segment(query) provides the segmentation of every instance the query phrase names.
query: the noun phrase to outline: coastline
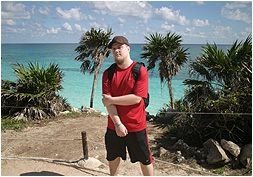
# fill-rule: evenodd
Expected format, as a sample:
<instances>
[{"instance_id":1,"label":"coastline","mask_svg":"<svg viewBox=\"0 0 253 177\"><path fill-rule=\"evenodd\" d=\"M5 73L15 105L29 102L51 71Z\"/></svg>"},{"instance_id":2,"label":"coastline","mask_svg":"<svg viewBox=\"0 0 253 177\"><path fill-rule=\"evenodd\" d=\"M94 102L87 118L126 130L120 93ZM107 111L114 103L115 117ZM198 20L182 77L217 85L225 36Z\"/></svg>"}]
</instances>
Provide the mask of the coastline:
<instances>
[{"instance_id":1,"label":"coastline","mask_svg":"<svg viewBox=\"0 0 253 177\"><path fill-rule=\"evenodd\" d=\"M78 44L63 44L65 43L57 44L51 43L50 45L41 43L37 45L31 44L27 45L17 44L10 44L6 45L2 44L2 61L1 59L2 67L2 79L12 80L15 81L16 77L14 76L12 68L9 63L21 63L25 65L30 61L35 61L34 55L40 64L48 64L52 62L59 64L60 68L65 75L63 79L65 81L62 83L63 89L60 93L70 103L72 107L78 108L85 107L90 105L91 84L93 81L93 75L85 74L85 75L80 72L80 67L81 63L74 60L76 53L73 51ZM149 71L149 82L150 104L147 110L149 113L155 115L165 104L169 104L169 100L170 102L168 87L164 84L161 85L158 70L156 69L153 71ZM187 88L183 85L183 81L189 77L188 72L188 66L186 65L173 79L172 83L174 98L176 100L180 99L184 94L184 90ZM94 108L103 112L107 112L101 101L102 97L101 88L102 72L100 73L95 89L94 104ZM142 44L132 44L131 57L136 61L146 62L142 59L139 56L142 51ZM201 52L201 45L193 44L189 45L183 44L184 47L189 47L190 59L195 59L197 55ZM102 71L108 68L114 60L112 56L110 56L104 60Z\"/></svg>"}]
</instances>

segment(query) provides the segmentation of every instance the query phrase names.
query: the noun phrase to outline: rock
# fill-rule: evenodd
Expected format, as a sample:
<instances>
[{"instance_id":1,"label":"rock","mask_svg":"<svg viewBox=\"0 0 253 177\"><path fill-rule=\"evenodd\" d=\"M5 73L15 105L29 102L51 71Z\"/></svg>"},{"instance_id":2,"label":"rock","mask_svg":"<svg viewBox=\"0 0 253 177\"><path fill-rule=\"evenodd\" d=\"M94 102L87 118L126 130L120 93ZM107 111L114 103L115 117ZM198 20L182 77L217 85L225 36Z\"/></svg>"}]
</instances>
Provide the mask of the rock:
<instances>
[{"instance_id":1,"label":"rock","mask_svg":"<svg viewBox=\"0 0 253 177\"><path fill-rule=\"evenodd\" d=\"M62 111L64 112L60 112L59 115L64 115L70 113L70 111Z\"/></svg>"},{"instance_id":2,"label":"rock","mask_svg":"<svg viewBox=\"0 0 253 177\"><path fill-rule=\"evenodd\" d=\"M180 162L184 161L185 159L185 157L181 155L177 156L177 161Z\"/></svg>"},{"instance_id":3,"label":"rock","mask_svg":"<svg viewBox=\"0 0 253 177\"><path fill-rule=\"evenodd\" d=\"M195 153L196 157L200 159L205 159L207 156L207 154L204 148L200 148L202 149L198 149Z\"/></svg>"},{"instance_id":4,"label":"rock","mask_svg":"<svg viewBox=\"0 0 253 177\"><path fill-rule=\"evenodd\" d=\"M103 163L96 159L92 157L90 157L86 160L85 159L78 161L78 165L81 167L85 167L90 168L92 169L97 168L101 165L103 164Z\"/></svg>"},{"instance_id":5,"label":"rock","mask_svg":"<svg viewBox=\"0 0 253 177\"><path fill-rule=\"evenodd\" d=\"M174 144L174 148L180 149L184 146L188 146L187 147L189 146L185 143L184 142L182 139L180 139Z\"/></svg>"},{"instance_id":6,"label":"rock","mask_svg":"<svg viewBox=\"0 0 253 177\"><path fill-rule=\"evenodd\" d=\"M101 112L101 116L107 116L107 114L103 112Z\"/></svg>"},{"instance_id":7,"label":"rock","mask_svg":"<svg viewBox=\"0 0 253 177\"><path fill-rule=\"evenodd\" d=\"M27 117L23 114L25 113L20 113L18 112L14 114L14 119L18 120L22 120L27 121Z\"/></svg>"},{"instance_id":8,"label":"rock","mask_svg":"<svg viewBox=\"0 0 253 177\"><path fill-rule=\"evenodd\" d=\"M105 166L102 162L94 158L90 157L86 160L85 159L78 161L78 165L83 168L96 169L101 168L101 166Z\"/></svg>"},{"instance_id":9,"label":"rock","mask_svg":"<svg viewBox=\"0 0 253 177\"><path fill-rule=\"evenodd\" d=\"M171 137L171 140L174 141L178 138L176 137Z\"/></svg>"},{"instance_id":10,"label":"rock","mask_svg":"<svg viewBox=\"0 0 253 177\"><path fill-rule=\"evenodd\" d=\"M230 159L228 157L225 152L219 144L218 142L210 138L209 140L208 140L203 144L206 150L208 151L207 160L209 164L213 164L217 163L222 162L226 163L230 161Z\"/></svg>"},{"instance_id":11,"label":"rock","mask_svg":"<svg viewBox=\"0 0 253 177\"><path fill-rule=\"evenodd\" d=\"M84 107L86 108L82 108L81 111L89 114L94 113L98 113L100 112L96 110L96 109L88 107Z\"/></svg>"},{"instance_id":12,"label":"rock","mask_svg":"<svg viewBox=\"0 0 253 177\"><path fill-rule=\"evenodd\" d=\"M177 151L176 154L180 156L181 154L182 156L182 152L181 151Z\"/></svg>"},{"instance_id":13,"label":"rock","mask_svg":"<svg viewBox=\"0 0 253 177\"><path fill-rule=\"evenodd\" d=\"M77 108L71 108L71 111L74 112L79 112L81 111Z\"/></svg>"},{"instance_id":14,"label":"rock","mask_svg":"<svg viewBox=\"0 0 253 177\"><path fill-rule=\"evenodd\" d=\"M174 149L179 150L186 154L187 156L191 157L195 155L195 148L191 147L185 143L182 139L179 139L174 145Z\"/></svg>"},{"instance_id":15,"label":"rock","mask_svg":"<svg viewBox=\"0 0 253 177\"><path fill-rule=\"evenodd\" d=\"M240 156L240 160L243 165L247 168L252 168L252 144L248 144L246 145L242 148L242 150Z\"/></svg>"},{"instance_id":16,"label":"rock","mask_svg":"<svg viewBox=\"0 0 253 177\"><path fill-rule=\"evenodd\" d=\"M161 156L165 156L168 155L168 152L165 148L161 147L160 146L159 152L160 156L159 154L160 158Z\"/></svg>"},{"instance_id":17,"label":"rock","mask_svg":"<svg viewBox=\"0 0 253 177\"><path fill-rule=\"evenodd\" d=\"M174 144L174 148L175 150L179 150L181 151L188 156L191 157L195 156L200 159L206 158L206 152L203 148L198 150L197 148L188 146L182 139L180 139Z\"/></svg>"},{"instance_id":18,"label":"rock","mask_svg":"<svg viewBox=\"0 0 253 177\"><path fill-rule=\"evenodd\" d=\"M231 141L226 141L224 138L223 140L222 138L221 143L222 148L226 150L231 153L234 157L238 157L240 153L241 149L239 146Z\"/></svg>"}]
</instances>

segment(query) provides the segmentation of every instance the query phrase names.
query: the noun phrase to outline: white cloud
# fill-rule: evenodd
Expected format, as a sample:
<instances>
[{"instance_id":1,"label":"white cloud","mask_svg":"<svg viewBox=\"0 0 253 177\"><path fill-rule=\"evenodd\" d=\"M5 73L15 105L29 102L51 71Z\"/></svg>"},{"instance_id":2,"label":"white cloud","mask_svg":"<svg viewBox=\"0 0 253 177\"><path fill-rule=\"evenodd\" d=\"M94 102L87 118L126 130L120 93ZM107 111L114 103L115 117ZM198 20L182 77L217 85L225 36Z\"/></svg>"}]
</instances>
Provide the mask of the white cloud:
<instances>
[{"instance_id":1,"label":"white cloud","mask_svg":"<svg viewBox=\"0 0 253 177\"><path fill-rule=\"evenodd\" d=\"M207 37L205 33L200 31L196 31L196 28L194 27L190 28L186 28L184 32L182 32L182 36L184 36L196 38L207 38Z\"/></svg>"},{"instance_id":2,"label":"white cloud","mask_svg":"<svg viewBox=\"0 0 253 177\"><path fill-rule=\"evenodd\" d=\"M214 29L216 31L225 31L229 32L233 30L232 29L230 26L214 26L213 30Z\"/></svg>"},{"instance_id":3,"label":"white cloud","mask_svg":"<svg viewBox=\"0 0 253 177\"><path fill-rule=\"evenodd\" d=\"M120 17L118 17L118 22L123 23L127 22L126 21L126 20Z\"/></svg>"},{"instance_id":4,"label":"white cloud","mask_svg":"<svg viewBox=\"0 0 253 177\"><path fill-rule=\"evenodd\" d=\"M210 25L208 20L206 18L205 22L204 20L197 19L193 19L192 24L195 26L204 27L205 26L209 26Z\"/></svg>"},{"instance_id":5,"label":"white cloud","mask_svg":"<svg viewBox=\"0 0 253 177\"><path fill-rule=\"evenodd\" d=\"M36 6L34 4L31 9L32 14L36 13L35 12L35 10Z\"/></svg>"},{"instance_id":6,"label":"white cloud","mask_svg":"<svg viewBox=\"0 0 253 177\"><path fill-rule=\"evenodd\" d=\"M169 25L166 21L165 23L161 25L161 28L166 31L168 32L169 31L174 31L175 29L175 25L171 24L173 25Z\"/></svg>"},{"instance_id":7,"label":"white cloud","mask_svg":"<svg viewBox=\"0 0 253 177\"><path fill-rule=\"evenodd\" d=\"M245 30L247 33L252 33L252 28L250 27L246 27Z\"/></svg>"},{"instance_id":8,"label":"white cloud","mask_svg":"<svg viewBox=\"0 0 253 177\"><path fill-rule=\"evenodd\" d=\"M12 28L8 27L6 30L7 33L14 33L23 34L27 32L28 31L24 28Z\"/></svg>"},{"instance_id":9,"label":"white cloud","mask_svg":"<svg viewBox=\"0 0 253 177\"><path fill-rule=\"evenodd\" d=\"M55 30L52 26L50 30L49 28L47 31L48 34L57 34L60 30L61 32L61 28L56 28Z\"/></svg>"},{"instance_id":10,"label":"white cloud","mask_svg":"<svg viewBox=\"0 0 253 177\"><path fill-rule=\"evenodd\" d=\"M197 1L195 2L199 5L203 5L204 3L204 1Z\"/></svg>"},{"instance_id":11,"label":"white cloud","mask_svg":"<svg viewBox=\"0 0 253 177\"><path fill-rule=\"evenodd\" d=\"M2 25L10 25L11 26L16 25L16 22L11 19L3 19L2 21Z\"/></svg>"},{"instance_id":12,"label":"white cloud","mask_svg":"<svg viewBox=\"0 0 253 177\"><path fill-rule=\"evenodd\" d=\"M246 23L251 24L252 22L252 18L250 13L245 12L245 8L248 8L250 4L248 3L250 2L234 2L232 3L226 3L226 4L223 8L222 6L221 12L222 16L228 19L238 21L242 21ZM244 9L239 9L242 8Z\"/></svg>"},{"instance_id":13,"label":"white cloud","mask_svg":"<svg viewBox=\"0 0 253 177\"><path fill-rule=\"evenodd\" d=\"M159 9L155 9L155 13L157 14L165 21L173 23L184 26L189 24L190 22L191 21L187 20L185 16L180 15L180 10L174 11L172 10L174 9L170 9L166 7L163 7Z\"/></svg>"},{"instance_id":14,"label":"white cloud","mask_svg":"<svg viewBox=\"0 0 253 177\"><path fill-rule=\"evenodd\" d=\"M233 36L234 39L234 32L233 32L231 27L229 26L213 26L212 28L212 32L210 33L212 37L213 40L218 39L220 40L221 39L231 38Z\"/></svg>"},{"instance_id":15,"label":"white cloud","mask_svg":"<svg viewBox=\"0 0 253 177\"><path fill-rule=\"evenodd\" d=\"M141 19L148 20L152 15L152 7L148 2L132 1L119 1L121 2L115 1L91 1L93 2L88 2L89 6L90 9L99 14L105 15L107 14L113 16L120 16L121 20L125 19L124 20L124 21L134 19Z\"/></svg>"},{"instance_id":16,"label":"white cloud","mask_svg":"<svg viewBox=\"0 0 253 177\"><path fill-rule=\"evenodd\" d=\"M246 27L245 29L240 32L240 33L242 37L240 38L246 39L250 33L251 35L252 33L252 28L250 27Z\"/></svg>"},{"instance_id":17,"label":"white cloud","mask_svg":"<svg viewBox=\"0 0 253 177\"><path fill-rule=\"evenodd\" d=\"M100 24L96 23L98 22L92 22L94 23L90 23L90 26L94 28L100 28Z\"/></svg>"},{"instance_id":18,"label":"white cloud","mask_svg":"<svg viewBox=\"0 0 253 177\"><path fill-rule=\"evenodd\" d=\"M105 30L109 27L105 24L101 24L96 22L92 22L91 24L90 22L90 27L97 28L101 28L101 29ZM85 27L83 30L87 31L86 30Z\"/></svg>"},{"instance_id":19,"label":"white cloud","mask_svg":"<svg viewBox=\"0 0 253 177\"><path fill-rule=\"evenodd\" d=\"M39 9L39 13L43 15L49 15L51 11L49 7L47 6L43 6L45 7L40 7Z\"/></svg>"},{"instance_id":20,"label":"white cloud","mask_svg":"<svg viewBox=\"0 0 253 177\"><path fill-rule=\"evenodd\" d=\"M79 12L80 10L80 8L72 8L69 10L63 10L59 7L57 7L56 10L58 15L63 18L68 20L77 21L87 20L87 16L81 12Z\"/></svg>"},{"instance_id":21,"label":"white cloud","mask_svg":"<svg viewBox=\"0 0 253 177\"><path fill-rule=\"evenodd\" d=\"M93 21L96 20L95 18L90 15L88 15L89 19Z\"/></svg>"},{"instance_id":22,"label":"white cloud","mask_svg":"<svg viewBox=\"0 0 253 177\"><path fill-rule=\"evenodd\" d=\"M228 3L226 3L225 8L231 9L244 8L248 7L249 6L251 2L247 1L249 2L237 1L236 2Z\"/></svg>"},{"instance_id":23,"label":"white cloud","mask_svg":"<svg viewBox=\"0 0 253 177\"><path fill-rule=\"evenodd\" d=\"M74 25L77 31L81 31L82 30L80 25L78 24L76 24Z\"/></svg>"},{"instance_id":24,"label":"white cloud","mask_svg":"<svg viewBox=\"0 0 253 177\"><path fill-rule=\"evenodd\" d=\"M70 24L66 22L66 23L63 24L63 28L64 28L69 31L72 31L72 28Z\"/></svg>"},{"instance_id":25,"label":"white cloud","mask_svg":"<svg viewBox=\"0 0 253 177\"><path fill-rule=\"evenodd\" d=\"M82 29L85 33L87 30L84 26Z\"/></svg>"},{"instance_id":26,"label":"white cloud","mask_svg":"<svg viewBox=\"0 0 253 177\"><path fill-rule=\"evenodd\" d=\"M201 6L199 5L204 5L206 3L203 1L195 1L190 4L194 6L196 5Z\"/></svg>"},{"instance_id":27,"label":"white cloud","mask_svg":"<svg viewBox=\"0 0 253 177\"><path fill-rule=\"evenodd\" d=\"M154 30L148 27L146 27L146 31L149 32L153 33Z\"/></svg>"},{"instance_id":28,"label":"white cloud","mask_svg":"<svg viewBox=\"0 0 253 177\"><path fill-rule=\"evenodd\" d=\"M29 19L31 18L30 13L25 10L25 5L21 3L17 3L4 1L2 2L1 3L1 18L4 19L18 19L16 20L23 19Z\"/></svg>"}]
</instances>

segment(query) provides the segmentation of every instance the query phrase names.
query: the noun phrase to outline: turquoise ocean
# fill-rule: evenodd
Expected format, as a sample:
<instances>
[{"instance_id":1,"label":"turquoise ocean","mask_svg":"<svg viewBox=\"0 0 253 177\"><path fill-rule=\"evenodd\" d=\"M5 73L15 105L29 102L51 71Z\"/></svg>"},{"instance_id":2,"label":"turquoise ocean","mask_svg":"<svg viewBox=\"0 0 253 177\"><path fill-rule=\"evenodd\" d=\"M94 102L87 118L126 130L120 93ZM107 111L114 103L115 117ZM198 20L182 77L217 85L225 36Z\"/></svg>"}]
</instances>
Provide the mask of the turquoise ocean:
<instances>
[{"instance_id":1,"label":"turquoise ocean","mask_svg":"<svg viewBox=\"0 0 253 177\"><path fill-rule=\"evenodd\" d=\"M60 95L67 99L71 106L77 108L81 108L81 106L88 107L90 104L90 99L92 88L93 76L88 73L84 74L80 72L81 62L73 60L79 55L74 50L80 44L1 44L1 80L9 80L16 81L16 78L11 66L10 63L21 63L25 65L31 61L33 62L38 60L40 65L47 65L53 62L59 64L60 68L64 74L63 90L60 91ZM168 88L166 84L161 84L157 67L153 71L149 71L149 85L150 103L147 109L148 113L155 115L164 105L164 103L169 104L170 101ZM184 94L184 90L187 88L183 83L184 80L189 78L189 62L184 65L184 66L173 79L172 83L174 98L176 100L182 98ZM105 113L107 112L101 101L102 97L102 73L101 73L96 84L94 100L94 108ZM190 44L183 44L183 48L188 48L189 57L190 61L194 61L202 52L202 45ZM140 54L142 53L142 44L131 44L131 58L136 61L140 61L146 63L146 60L140 58ZM107 58L105 58L102 68L102 72L109 67L114 61L112 54ZM225 51L232 46L229 45L219 45L219 47Z\"/></svg>"}]
</instances>

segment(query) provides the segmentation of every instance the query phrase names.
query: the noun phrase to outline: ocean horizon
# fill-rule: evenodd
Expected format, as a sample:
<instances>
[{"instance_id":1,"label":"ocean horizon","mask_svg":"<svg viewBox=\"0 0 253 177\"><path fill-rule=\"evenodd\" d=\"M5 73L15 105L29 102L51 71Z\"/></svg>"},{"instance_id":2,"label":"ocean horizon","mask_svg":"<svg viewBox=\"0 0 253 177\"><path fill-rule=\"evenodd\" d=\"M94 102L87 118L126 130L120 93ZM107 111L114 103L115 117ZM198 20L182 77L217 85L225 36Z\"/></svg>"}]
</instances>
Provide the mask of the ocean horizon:
<instances>
[{"instance_id":1,"label":"ocean horizon","mask_svg":"<svg viewBox=\"0 0 253 177\"><path fill-rule=\"evenodd\" d=\"M53 62L59 65L60 69L64 73L63 84L62 82L63 89L59 92L61 96L67 99L68 103L74 108L89 107L93 80L93 75L89 75L89 73L83 74L80 71L81 62L73 60L79 55L74 50L80 43L14 43L1 43L1 80L8 80L17 81L10 63L21 63L25 65L29 62L34 62L38 60L40 65L47 65ZM170 101L168 88L166 84L161 84L157 67L153 70L149 71L149 85L150 103L147 110L150 114L155 115L165 104L169 104ZM187 52L189 53L189 60L174 78L173 76L172 84L174 100L178 100L184 96L184 91L187 87L183 83L184 80L189 78L189 65L190 61L194 61L202 52L201 47L207 44L182 44L182 48L189 48ZM107 113L106 109L103 105L101 100L102 98L102 72L109 67L115 61L111 53L109 57L104 59L101 72L99 76L96 84L93 108L105 113ZM142 46L145 44L130 44L131 52L130 50L130 55L133 60L143 62L146 64L146 60L139 57L142 52ZM232 46L230 45L217 45L216 45L225 51Z\"/></svg>"}]
</instances>

